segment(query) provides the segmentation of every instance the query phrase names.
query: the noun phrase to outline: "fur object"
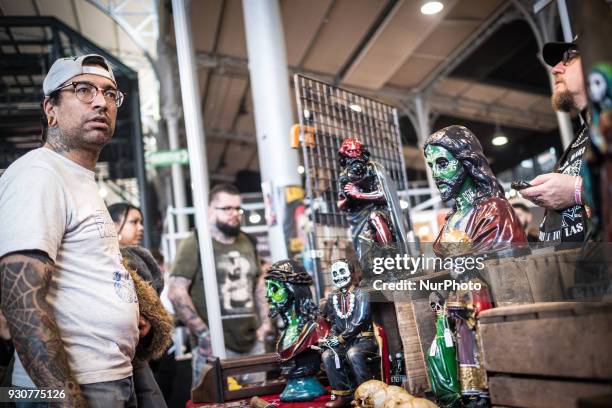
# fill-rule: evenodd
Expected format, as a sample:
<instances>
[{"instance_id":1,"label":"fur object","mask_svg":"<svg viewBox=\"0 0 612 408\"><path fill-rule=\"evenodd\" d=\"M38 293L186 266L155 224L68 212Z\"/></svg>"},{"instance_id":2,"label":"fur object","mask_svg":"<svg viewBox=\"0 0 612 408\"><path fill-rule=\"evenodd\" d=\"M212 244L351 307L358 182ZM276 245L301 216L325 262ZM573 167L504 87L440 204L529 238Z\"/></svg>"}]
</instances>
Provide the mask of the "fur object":
<instances>
[{"instance_id":1,"label":"fur object","mask_svg":"<svg viewBox=\"0 0 612 408\"><path fill-rule=\"evenodd\" d=\"M172 342L173 319L166 310L157 294L156 290L140 277L136 271L126 262L126 268L129 272L134 282L139 304L139 313L151 324L151 328L148 334L144 337L140 339L136 349L136 357L146 361L160 358Z\"/></svg>"}]
</instances>

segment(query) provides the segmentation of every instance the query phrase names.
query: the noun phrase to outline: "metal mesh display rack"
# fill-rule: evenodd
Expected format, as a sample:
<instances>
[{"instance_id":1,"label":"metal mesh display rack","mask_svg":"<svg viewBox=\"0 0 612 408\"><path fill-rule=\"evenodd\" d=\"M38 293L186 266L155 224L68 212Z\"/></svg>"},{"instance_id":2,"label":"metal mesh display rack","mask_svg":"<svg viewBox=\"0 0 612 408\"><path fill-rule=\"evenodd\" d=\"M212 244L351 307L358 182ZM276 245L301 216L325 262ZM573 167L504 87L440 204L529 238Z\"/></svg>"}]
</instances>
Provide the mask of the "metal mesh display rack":
<instances>
[{"instance_id":1,"label":"metal mesh display rack","mask_svg":"<svg viewBox=\"0 0 612 408\"><path fill-rule=\"evenodd\" d=\"M350 242L349 226L343 213L337 208L339 165L338 150L343 140L348 137L355 137L365 144L371 155L371 159L382 165L390 178L394 181L398 191L406 190L408 185L404 161L402 154L397 109L390 105L381 102L297 73L294 77L294 83L300 127L300 143L305 172L305 179L307 199L311 206L310 219L312 227L309 238L310 252L316 255L315 269L322 287L318 288L319 296L323 295L323 290L331 284L327 273L321 273L329 270L330 262L335 259L346 255Z\"/></svg>"}]
</instances>

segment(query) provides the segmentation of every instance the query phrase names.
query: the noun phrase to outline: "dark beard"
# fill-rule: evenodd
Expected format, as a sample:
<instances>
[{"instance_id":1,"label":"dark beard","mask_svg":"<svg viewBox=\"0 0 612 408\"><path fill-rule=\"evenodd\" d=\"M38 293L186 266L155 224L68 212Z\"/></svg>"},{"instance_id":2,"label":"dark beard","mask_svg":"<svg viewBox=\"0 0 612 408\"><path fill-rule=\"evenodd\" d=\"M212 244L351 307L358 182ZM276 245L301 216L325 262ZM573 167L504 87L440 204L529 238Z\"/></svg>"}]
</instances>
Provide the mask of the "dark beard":
<instances>
[{"instance_id":1,"label":"dark beard","mask_svg":"<svg viewBox=\"0 0 612 408\"><path fill-rule=\"evenodd\" d=\"M563 112L570 112L576 108L572 95L569 91L565 90L566 91L554 92L551 98L551 103L553 110Z\"/></svg>"},{"instance_id":2,"label":"dark beard","mask_svg":"<svg viewBox=\"0 0 612 408\"><path fill-rule=\"evenodd\" d=\"M217 222L216 225L217 228L220 232L229 237L237 237L240 232L240 225L236 226L235 227L225 223Z\"/></svg>"},{"instance_id":3,"label":"dark beard","mask_svg":"<svg viewBox=\"0 0 612 408\"><path fill-rule=\"evenodd\" d=\"M441 198L444 203L452 199L456 199L467 176L467 172L463 169L461 172L454 177L447 183L444 184L450 185L450 189L448 189L444 192L441 191Z\"/></svg>"}]
</instances>

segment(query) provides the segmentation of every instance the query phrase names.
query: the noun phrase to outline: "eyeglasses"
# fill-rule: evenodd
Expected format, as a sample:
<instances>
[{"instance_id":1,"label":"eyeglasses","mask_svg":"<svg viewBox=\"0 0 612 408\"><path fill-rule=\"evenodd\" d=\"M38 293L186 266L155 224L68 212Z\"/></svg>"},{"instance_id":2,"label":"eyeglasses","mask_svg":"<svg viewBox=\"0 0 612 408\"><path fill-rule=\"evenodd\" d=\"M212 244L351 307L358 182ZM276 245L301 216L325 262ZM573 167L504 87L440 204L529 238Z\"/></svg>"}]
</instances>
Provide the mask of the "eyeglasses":
<instances>
[{"instance_id":1,"label":"eyeglasses","mask_svg":"<svg viewBox=\"0 0 612 408\"><path fill-rule=\"evenodd\" d=\"M117 89L106 89L100 88L88 82L72 82L56 89L54 92L62 90L65 88L72 86L76 97L82 102L87 103L92 103L95 98L96 98L98 91L101 91L107 103L114 104L117 108L121 106L124 100L125 94L121 91Z\"/></svg>"},{"instance_id":2,"label":"eyeglasses","mask_svg":"<svg viewBox=\"0 0 612 408\"><path fill-rule=\"evenodd\" d=\"M215 209L220 210L226 213L231 213L229 212L235 211L239 213L239 214L243 214L244 213L244 209L240 207L225 206L223 207L215 207Z\"/></svg>"},{"instance_id":3,"label":"eyeglasses","mask_svg":"<svg viewBox=\"0 0 612 408\"><path fill-rule=\"evenodd\" d=\"M570 63L572 61L580 56L578 50L574 49L568 49L563 53L561 61L562 62L564 66L568 66Z\"/></svg>"}]
</instances>

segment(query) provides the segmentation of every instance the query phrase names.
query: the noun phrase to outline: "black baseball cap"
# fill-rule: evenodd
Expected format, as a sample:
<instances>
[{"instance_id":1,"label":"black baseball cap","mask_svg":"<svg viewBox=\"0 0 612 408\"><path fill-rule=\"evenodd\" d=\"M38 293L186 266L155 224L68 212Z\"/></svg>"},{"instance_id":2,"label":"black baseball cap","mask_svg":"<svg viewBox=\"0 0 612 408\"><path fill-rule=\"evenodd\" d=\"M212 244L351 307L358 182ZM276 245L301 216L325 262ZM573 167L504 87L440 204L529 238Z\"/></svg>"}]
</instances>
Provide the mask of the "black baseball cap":
<instances>
[{"instance_id":1,"label":"black baseball cap","mask_svg":"<svg viewBox=\"0 0 612 408\"><path fill-rule=\"evenodd\" d=\"M542 51L542 55L544 60L549 66L553 67L559 63L562 59L564 53L568 50L573 49L577 49L576 38L571 42L552 42L546 43L543 47Z\"/></svg>"}]
</instances>

